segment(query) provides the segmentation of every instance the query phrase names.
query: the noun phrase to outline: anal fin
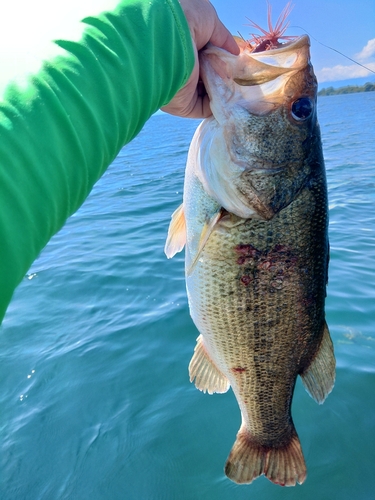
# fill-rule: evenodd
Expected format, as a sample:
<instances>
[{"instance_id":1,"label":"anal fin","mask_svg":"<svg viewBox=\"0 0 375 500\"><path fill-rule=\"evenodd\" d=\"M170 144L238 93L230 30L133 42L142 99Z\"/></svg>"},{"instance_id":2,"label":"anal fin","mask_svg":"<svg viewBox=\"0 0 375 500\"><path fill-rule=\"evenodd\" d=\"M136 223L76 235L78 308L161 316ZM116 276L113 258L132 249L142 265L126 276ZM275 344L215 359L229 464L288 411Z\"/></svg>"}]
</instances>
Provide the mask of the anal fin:
<instances>
[{"instance_id":1,"label":"anal fin","mask_svg":"<svg viewBox=\"0 0 375 500\"><path fill-rule=\"evenodd\" d=\"M194 354L189 365L190 382L195 382L195 386L200 390L204 392L208 392L209 394L218 393L223 393L227 392L230 386L229 381L215 365L207 353L202 340L202 335L200 335L197 340L197 344L195 348Z\"/></svg>"},{"instance_id":2,"label":"anal fin","mask_svg":"<svg viewBox=\"0 0 375 500\"><path fill-rule=\"evenodd\" d=\"M305 371L301 375L303 383L307 391L316 402L322 404L334 386L335 376L335 361L333 345L327 324L325 323L322 340L319 348L311 363Z\"/></svg>"}]
</instances>

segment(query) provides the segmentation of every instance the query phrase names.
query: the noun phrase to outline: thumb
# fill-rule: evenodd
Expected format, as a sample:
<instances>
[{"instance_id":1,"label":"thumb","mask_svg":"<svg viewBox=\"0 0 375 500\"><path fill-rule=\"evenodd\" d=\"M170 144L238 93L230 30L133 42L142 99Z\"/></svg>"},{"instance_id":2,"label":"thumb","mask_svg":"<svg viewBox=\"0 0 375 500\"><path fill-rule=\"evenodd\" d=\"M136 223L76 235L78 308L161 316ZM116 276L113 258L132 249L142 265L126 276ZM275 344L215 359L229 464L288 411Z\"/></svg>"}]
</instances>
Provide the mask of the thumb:
<instances>
[{"instance_id":1,"label":"thumb","mask_svg":"<svg viewBox=\"0 0 375 500\"><path fill-rule=\"evenodd\" d=\"M220 48L222 48L235 55L239 55L240 50L232 35L218 18L215 25L214 30L209 41L214 45Z\"/></svg>"}]
</instances>

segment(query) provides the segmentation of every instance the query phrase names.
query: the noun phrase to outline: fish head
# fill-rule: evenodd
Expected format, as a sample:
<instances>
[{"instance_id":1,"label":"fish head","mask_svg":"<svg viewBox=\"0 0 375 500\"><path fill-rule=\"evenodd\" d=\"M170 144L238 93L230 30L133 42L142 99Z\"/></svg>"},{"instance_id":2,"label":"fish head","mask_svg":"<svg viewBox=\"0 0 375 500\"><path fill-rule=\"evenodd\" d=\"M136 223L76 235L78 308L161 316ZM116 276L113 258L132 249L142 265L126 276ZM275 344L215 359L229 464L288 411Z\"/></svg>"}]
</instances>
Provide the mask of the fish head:
<instances>
[{"instance_id":1,"label":"fish head","mask_svg":"<svg viewBox=\"0 0 375 500\"><path fill-rule=\"evenodd\" d=\"M199 176L206 191L228 211L242 218L256 218L268 220L292 202L308 181L315 161L321 161L319 128L317 123L316 108L317 81L310 60L310 42L308 36L303 36L272 49L258 52L251 49L242 41L238 41L241 51L240 56L235 56L222 49L210 45L200 53L201 76L208 94L213 115L204 145L205 162L201 161Z\"/></svg>"}]
</instances>

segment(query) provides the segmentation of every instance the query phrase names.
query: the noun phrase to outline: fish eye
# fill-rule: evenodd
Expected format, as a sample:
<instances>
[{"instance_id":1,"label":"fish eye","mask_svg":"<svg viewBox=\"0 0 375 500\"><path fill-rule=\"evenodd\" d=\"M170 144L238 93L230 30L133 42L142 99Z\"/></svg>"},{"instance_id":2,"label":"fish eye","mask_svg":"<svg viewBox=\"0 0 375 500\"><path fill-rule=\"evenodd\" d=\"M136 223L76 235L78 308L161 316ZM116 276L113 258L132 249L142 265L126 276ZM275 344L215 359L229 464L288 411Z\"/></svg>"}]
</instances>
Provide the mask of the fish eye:
<instances>
[{"instance_id":1,"label":"fish eye","mask_svg":"<svg viewBox=\"0 0 375 500\"><path fill-rule=\"evenodd\" d=\"M306 97L303 97L293 102L292 107L291 109L293 118L299 121L304 120L305 120L310 117L313 111L313 103L310 99Z\"/></svg>"}]
</instances>

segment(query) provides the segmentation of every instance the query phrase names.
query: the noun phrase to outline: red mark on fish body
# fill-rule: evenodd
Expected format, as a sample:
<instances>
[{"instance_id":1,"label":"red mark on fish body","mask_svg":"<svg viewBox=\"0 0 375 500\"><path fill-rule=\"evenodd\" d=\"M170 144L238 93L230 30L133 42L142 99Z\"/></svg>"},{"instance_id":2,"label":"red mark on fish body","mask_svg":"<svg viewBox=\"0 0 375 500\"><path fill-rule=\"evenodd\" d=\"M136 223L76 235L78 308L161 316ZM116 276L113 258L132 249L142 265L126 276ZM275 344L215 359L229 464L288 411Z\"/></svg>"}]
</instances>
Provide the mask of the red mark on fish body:
<instances>
[{"instance_id":1,"label":"red mark on fish body","mask_svg":"<svg viewBox=\"0 0 375 500\"><path fill-rule=\"evenodd\" d=\"M233 367L231 370L235 373L242 373L246 371L247 369L248 368L240 367Z\"/></svg>"},{"instance_id":2,"label":"red mark on fish body","mask_svg":"<svg viewBox=\"0 0 375 500\"><path fill-rule=\"evenodd\" d=\"M249 264L247 263L252 263L254 261L253 257L249 256L241 256L237 259L237 263L240 265Z\"/></svg>"},{"instance_id":3,"label":"red mark on fish body","mask_svg":"<svg viewBox=\"0 0 375 500\"><path fill-rule=\"evenodd\" d=\"M266 261L261 262L259 266L262 269L267 270L272 266L272 262L268 260L264 260Z\"/></svg>"},{"instance_id":4,"label":"red mark on fish body","mask_svg":"<svg viewBox=\"0 0 375 500\"><path fill-rule=\"evenodd\" d=\"M278 244L274 246L273 252L279 253L283 253L288 252L289 249L288 248L286 245Z\"/></svg>"},{"instance_id":5,"label":"red mark on fish body","mask_svg":"<svg viewBox=\"0 0 375 500\"><path fill-rule=\"evenodd\" d=\"M259 250L256 249L253 245L249 244L240 244L233 248L234 249L236 253L242 256L251 257L255 257L260 254Z\"/></svg>"},{"instance_id":6,"label":"red mark on fish body","mask_svg":"<svg viewBox=\"0 0 375 500\"><path fill-rule=\"evenodd\" d=\"M238 276L239 280L243 286L247 287L251 284L255 292L259 284L262 286L267 287L269 292L273 293L284 288L285 283L298 266L299 259L293 248L283 244L276 244L273 248L266 250L259 250L250 244L240 244L234 247L234 250L237 255L236 261L239 266L243 266Z\"/></svg>"},{"instance_id":7,"label":"red mark on fish body","mask_svg":"<svg viewBox=\"0 0 375 500\"><path fill-rule=\"evenodd\" d=\"M242 275L244 276L241 276L240 280L241 282L244 286L248 286L253 279L252 277L247 275Z\"/></svg>"},{"instance_id":8,"label":"red mark on fish body","mask_svg":"<svg viewBox=\"0 0 375 500\"><path fill-rule=\"evenodd\" d=\"M235 247L234 248L235 252L239 255L237 262L239 265L243 265L248 263L252 263L253 259L257 259L261 254L261 252L252 245L250 244L240 244Z\"/></svg>"}]
</instances>

